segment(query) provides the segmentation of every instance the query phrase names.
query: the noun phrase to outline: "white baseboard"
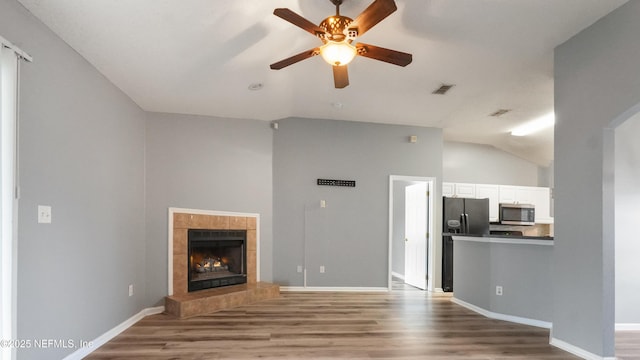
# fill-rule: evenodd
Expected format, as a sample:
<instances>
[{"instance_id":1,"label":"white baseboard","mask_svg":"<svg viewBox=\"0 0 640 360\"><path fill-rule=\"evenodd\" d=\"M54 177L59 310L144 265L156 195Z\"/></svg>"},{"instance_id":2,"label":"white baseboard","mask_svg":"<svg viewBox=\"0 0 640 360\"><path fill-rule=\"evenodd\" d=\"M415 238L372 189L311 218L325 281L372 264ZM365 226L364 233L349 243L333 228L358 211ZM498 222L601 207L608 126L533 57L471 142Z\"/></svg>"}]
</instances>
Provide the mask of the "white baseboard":
<instances>
[{"instance_id":1,"label":"white baseboard","mask_svg":"<svg viewBox=\"0 0 640 360\"><path fill-rule=\"evenodd\" d=\"M444 290L441 288L436 288L435 287L434 292L439 293L444 293Z\"/></svg>"},{"instance_id":2,"label":"white baseboard","mask_svg":"<svg viewBox=\"0 0 640 360\"><path fill-rule=\"evenodd\" d=\"M287 286L281 286L279 291L288 292L387 292L390 290L385 287L309 287Z\"/></svg>"},{"instance_id":3,"label":"white baseboard","mask_svg":"<svg viewBox=\"0 0 640 360\"><path fill-rule=\"evenodd\" d=\"M551 345L570 353L575 355L583 359L588 360L616 360L616 357L602 357L589 352L583 349L558 339L552 337L550 341Z\"/></svg>"},{"instance_id":4,"label":"white baseboard","mask_svg":"<svg viewBox=\"0 0 640 360\"><path fill-rule=\"evenodd\" d=\"M478 313L489 318L517 323L532 326L549 329L552 327L552 323L544 321L515 316L492 312L474 305L453 297L451 300L455 303L468 309Z\"/></svg>"},{"instance_id":5,"label":"white baseboard","mask_svg":"<svg viewBox=\"0 0 640 360\"><path fill-rule=\"evenodd\" d=\"M640 324L638 323L616 323L615 326L615 330L618 331L640 331Z\"/></svg>"},{"instance_id":6,"label":"white baseboard","mask_svg":"<svg viewBox=\"0 0 640 360\"><path fill-rule=\"evenodd\" d=\"M405 276L402 274L397 273L392 271L392 277L394 277L400 279L404 281L405 280Z\"/></svg>"},{"instance_id":7,"label":"white baseboard","mask_svg":"<svg viewBox=\"0 0 640 360\"><path fill-rule=\"evenodd\" d=\"M148 308L142 310L136 314L102 335L90 342L91 346L81 348L64 358L64 360L81 360L99 347L103 345L116 336L142 319L147 316L162 313L165 309L163 305L158 307Z\"/></svg>"}]
</instances>

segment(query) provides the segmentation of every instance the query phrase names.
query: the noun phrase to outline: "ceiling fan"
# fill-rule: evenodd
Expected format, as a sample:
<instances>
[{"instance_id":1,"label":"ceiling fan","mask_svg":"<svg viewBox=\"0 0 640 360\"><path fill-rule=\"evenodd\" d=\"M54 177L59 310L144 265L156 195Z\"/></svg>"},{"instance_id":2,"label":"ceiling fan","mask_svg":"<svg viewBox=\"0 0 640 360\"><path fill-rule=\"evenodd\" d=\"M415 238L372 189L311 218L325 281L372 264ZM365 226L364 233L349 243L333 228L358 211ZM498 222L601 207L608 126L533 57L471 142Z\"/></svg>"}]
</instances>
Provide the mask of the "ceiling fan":
<instances>
[{"instance_id":1,"label":"ceiling fan","mask_svg":"<svg viewBox=\"0 0 640 360\"><path fill-rule=\"evenodd\" d=\"M405 67L412 62L412 55L407 53L397 51L362 43L351 44L353 40L360 36L397 10L394 0L375 0L359 15L354 20L348 17L340 15L340 6L344 0L330 0L336 7L336 14L325 19L317 26L308 20L287 8L278 8L273 11L275 15L299 27L317 37L322 41L323 45L297 54L270 65L271 69L278 70L316 55L321 55L333 68L334 83L336 88L343 88L349 85L347 65L357 55Z\"/></svg>"}]
</instances>

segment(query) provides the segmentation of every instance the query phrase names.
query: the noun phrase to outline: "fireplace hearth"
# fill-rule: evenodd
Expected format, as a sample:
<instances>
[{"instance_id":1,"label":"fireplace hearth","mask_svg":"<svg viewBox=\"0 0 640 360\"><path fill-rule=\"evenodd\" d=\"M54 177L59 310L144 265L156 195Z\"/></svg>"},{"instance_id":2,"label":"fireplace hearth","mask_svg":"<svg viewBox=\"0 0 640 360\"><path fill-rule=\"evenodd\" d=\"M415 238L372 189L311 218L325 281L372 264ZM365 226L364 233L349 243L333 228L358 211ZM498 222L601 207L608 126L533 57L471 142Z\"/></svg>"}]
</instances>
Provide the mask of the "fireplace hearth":
<instances>
[{"instance_id":1,"label":"fireplace hearth","mask_svg":"<svg viewBox=\"0 0 640 360\"><path fill-rule=\"evenodd\" d=\"M206 289L246 283L247 279L246 245L247 235L247 230L226 230L188 229L188 259L187 263L188 281L188 292Z\"/></svg>"}]
</instances>

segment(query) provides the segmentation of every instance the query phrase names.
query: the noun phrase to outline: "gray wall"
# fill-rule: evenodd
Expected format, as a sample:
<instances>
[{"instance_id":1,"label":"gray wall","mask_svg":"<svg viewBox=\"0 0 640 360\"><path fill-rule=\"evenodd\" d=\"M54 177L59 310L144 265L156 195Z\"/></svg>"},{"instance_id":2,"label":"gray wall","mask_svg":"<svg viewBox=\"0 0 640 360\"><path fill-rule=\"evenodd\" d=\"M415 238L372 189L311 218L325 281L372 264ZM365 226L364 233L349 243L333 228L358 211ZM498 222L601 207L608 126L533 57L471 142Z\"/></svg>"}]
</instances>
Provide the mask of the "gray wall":
<instances>
[{"instance_id":1,"label":"gray wall","mask_svg":"<svg viewBox=\"0 0 640 360\"><path fill-rule=\"evenodd\" d=\"M549 186L549 184L540 182L548 177L548 170L533 163L488 145L454 142L446 141L443 148L443 181L449 182L475 183L529 186Z\"/></svg>"},{"instance_id":2,"label":"gray wall","mask_svg":"<svg viewBox=\"0 0 640 360\"><path fill-rule=\"evenodd\" d=\"M34 56L34 63L22 63L19 149L21 198L19 202L18 258L17 339L92 340L138 312L145 306L144 183L144 131L145 114L125 95L14 0L1 0L0 5L0 34ZM18 359L60 359L76 349L32 349L18 350ZM52 205L52 224L37 224L37 205ZM128 284L134 284L134 296L128 297Z\"/></svg>"},{"instance_id":3,"label":"gray wall","mask_svg":"<svg viewBox=\"0 0 640 360\"><path fill-rule=\"evenodd\" d=\"M640 253L640 243L638 239L637 222L640 217L640 144L636 138L640 132L640 114L637 114L615 130L615 210L616 216L615 225L615 305L616 323L640 324L640 291L640 263L637 258Z\"/></svg>"},{"instance_id":4,"label":"gray wall","mask_svg":"<svg viewBox=\"0 0 640 360\"><path fill-rule=\"evenodd\" d=\"M551 264L553 246L544 245L506 244L462 241L456 240L454 244L454 297L494 313L547 322L551 322L553 310L552 298L550 296L550 285L552 277ZM496 286L503 286L503 296L497 296L495 292Z\"/></svg>"},{"instance_id":5,"label":"gray wall","mask_svg":"<svg viewBox=\"0 0 640 360\"><path fill-rule=\"evenodd\" d=\"M554 306L552 337L600 356L614 356L614 172L614 144L612 127L637 111L640 97L640 82L637 75L640 62L640 44L637 40L640 33L640 1L630 1L558 47L555 52L555 109L556 115L555 138L555 243L553 260L554 282L553 300Z\"/></svg>"},{"instance_id":6,"label":"gray wall","mask_svg":"<svg viewBox=\"0 0 640 360\"><path fill-rule=\"evenodd\" d=\"M227 119L197 116L149 113L147 124L146 174L147 234L146 238L147 264L148 304L162 304L167 291L167 236L168 208L173 207L250 213L260 213L260 261L261 281L272 281L272 130L266 121Z\"/></svg>"},{"instance_id":7,"label":"gray wall","mask_svg":"<svg viewBox=\"0 0 640 360\"><path fill-rule=\"evenodd\" d=\"M382 287L387 287L388 263L388 243L389 175L423 176L441 179L442 165L442 135L439 129L314 119L291 118L279 121L279 128L274 135L274 280L284 286L303 286L303 276L295 271L298 265L307 266L307 286ZM316 186L317 178L356 180L356 188ZM408 135L418 135L418 141L415 145L408 142ZM326 266L326 273L319 274L319 265ZM320 208L320 200L326 200L326 208ZM441 219L435 218L436 226ZM437 200L436 207L442 206Z\"/></svg>"}]
</instances>

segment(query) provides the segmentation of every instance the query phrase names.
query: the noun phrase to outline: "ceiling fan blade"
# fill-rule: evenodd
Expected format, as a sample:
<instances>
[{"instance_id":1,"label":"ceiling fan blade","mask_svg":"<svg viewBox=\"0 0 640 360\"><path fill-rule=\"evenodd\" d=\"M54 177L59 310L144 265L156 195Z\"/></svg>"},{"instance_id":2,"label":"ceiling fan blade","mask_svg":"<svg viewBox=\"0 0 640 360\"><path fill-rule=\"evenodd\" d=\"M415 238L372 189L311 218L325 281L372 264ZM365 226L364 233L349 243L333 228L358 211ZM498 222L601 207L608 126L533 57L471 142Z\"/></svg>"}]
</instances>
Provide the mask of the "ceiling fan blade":
<instances>
[{"instance_id":1,"label":"ceiling fan blade","mask_svg":"<svg viewBox=\"0 0 640 360\"><path fill-rule=\"evenodd\" d=\"M313 49L305 51L270 65L270 68L274 70L279 70L283 68L301 61L319 54L320 51L318 47Z\"/></svg>"},{"instance_id":2,"label":"ceiling fan blade","mask_svg":"<svg viewBox=\"0 0 640 360\"><path fill-rule=\"evenodd\" d=\"M273 13L277 16L299 27L315 36L320 36L326 33L324 30L298 14L287 8L276 8Z\"/></svg>"},{"instance_id":3,"label":"ceiling fan blade","mask_svg":"<svg viewBox=\"0 0 640 360\"><path fill-rule=\"evenodd\" d=\"M362 43L358 43L354 46L356 46L358 53L358 55L377 60L393 64L400 66L406 66L412 62L412 54L397 51Z\"/></svg>"},{"instance_id":4,"label":"ceiling fan blade","mask_svg":"<svg viewBox=\"0 0 640 360\"><path fill-rule=\"evenodd\" d=\"M349 25L349 29L357 28L357 36L361 36L370 29L398 9L394 1L395 0L376 0L368 7Z\"/></svg>"},{"instance_id":5,"label":"ceiling fan blade","mask_svg":"<svg viewBox=\"0 0 640 360\"><path fill-rule=\"evenodd\" d=\"M344 88L349 85L348 70L346 65L338 66L333 65L333 69L334 81L335 88Z\"/></svg>"}]
</instances>

